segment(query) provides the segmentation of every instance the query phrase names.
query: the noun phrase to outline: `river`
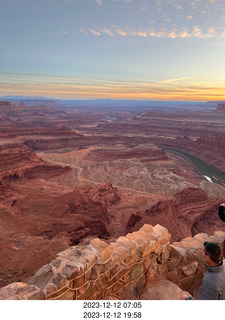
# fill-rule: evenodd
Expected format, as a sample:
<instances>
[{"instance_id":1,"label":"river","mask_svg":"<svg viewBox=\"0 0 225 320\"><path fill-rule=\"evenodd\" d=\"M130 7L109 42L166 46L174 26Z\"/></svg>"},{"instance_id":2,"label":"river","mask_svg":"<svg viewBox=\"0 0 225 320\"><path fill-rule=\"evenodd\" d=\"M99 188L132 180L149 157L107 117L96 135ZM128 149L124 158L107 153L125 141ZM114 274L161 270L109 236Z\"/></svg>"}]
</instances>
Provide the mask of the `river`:
<instances>
[{"instance_id":1,"label":"river","mask_svg":"<svg viewBox=\"0 0 225 320\"><path fill-rule=\"evenodd\" d=\"M169 148L164 148L164 150L181 156L185 159L188 160L196 167L200 174L202 174L205 178L208 181L216 183L225 187L225 173L224 173L221 171L210 165L201 159L194 156L186 152Z\"/></svg>"}]
</instances>

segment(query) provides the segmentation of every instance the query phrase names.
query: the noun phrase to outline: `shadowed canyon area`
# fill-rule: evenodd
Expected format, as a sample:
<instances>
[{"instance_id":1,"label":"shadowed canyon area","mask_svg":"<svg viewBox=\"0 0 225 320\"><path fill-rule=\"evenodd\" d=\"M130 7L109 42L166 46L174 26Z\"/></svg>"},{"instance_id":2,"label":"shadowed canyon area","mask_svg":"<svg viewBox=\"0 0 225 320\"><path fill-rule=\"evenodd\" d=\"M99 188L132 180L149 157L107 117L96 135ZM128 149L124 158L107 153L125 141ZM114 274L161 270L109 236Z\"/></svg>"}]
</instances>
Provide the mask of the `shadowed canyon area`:
<instances>
[{"instance_id":1,"label":"shadowed canyon area","mask_svg":"<svg viewBox=\"0 0 225 320\"><path fill-rule=\"evenodd\" d=\"M55 254L73 245L84 244L97 237L109 242L130 232L138 230L145 224L159 224L168 229L171 235L171 241L180 241L186 237L191 237L203 232L210 234L217 230L225 231L225 224L218 217L218 205L225 201L225 103L216 102L197 104L139 102L107 101L65 101L24 99L24 102L19 99L0 100L0 288L13 282L26 281L43 265L54 259Z\"/></svg>"}]
</instances>

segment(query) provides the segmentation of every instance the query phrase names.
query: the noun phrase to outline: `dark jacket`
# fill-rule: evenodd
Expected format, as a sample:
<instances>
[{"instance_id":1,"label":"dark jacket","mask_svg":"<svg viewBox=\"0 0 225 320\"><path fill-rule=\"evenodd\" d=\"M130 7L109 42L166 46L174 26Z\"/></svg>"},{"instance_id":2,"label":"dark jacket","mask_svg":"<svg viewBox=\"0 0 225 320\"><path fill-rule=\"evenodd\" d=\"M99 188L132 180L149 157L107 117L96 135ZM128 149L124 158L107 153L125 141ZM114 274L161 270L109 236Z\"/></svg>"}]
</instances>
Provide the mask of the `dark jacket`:
<instances>
[{"instance_id":1,"label":"dark jacket","mask_svg":"<svg viewBox=\"0 0 225 320\"><path fill-rule=\"evenodd\" d=\"M204 276L202 284L200 288L199 295L199 299L202 300L225 300L225 264L223 260L222 263L218 266L212 267L206 266L207 270Z\"/></svg>"}]
</instances>

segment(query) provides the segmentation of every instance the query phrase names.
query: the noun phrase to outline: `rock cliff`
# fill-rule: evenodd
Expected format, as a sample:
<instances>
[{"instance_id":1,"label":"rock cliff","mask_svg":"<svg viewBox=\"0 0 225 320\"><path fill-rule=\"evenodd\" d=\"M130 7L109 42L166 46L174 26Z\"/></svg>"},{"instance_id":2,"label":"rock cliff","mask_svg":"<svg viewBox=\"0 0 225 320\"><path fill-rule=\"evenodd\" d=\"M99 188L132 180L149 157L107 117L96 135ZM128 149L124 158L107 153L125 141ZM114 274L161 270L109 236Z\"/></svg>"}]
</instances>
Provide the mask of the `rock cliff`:
<instances>
[{"instance_id":1,"label":"rock cliff","mask_svg":"<svg viewBox=\"0 0 225 320\"><path fill-rule=\"evenodd\" d=\"M34 179L37 175L41 178L49 178L56 175L59 175L67 171L71 171L71 168L67 167L63 168L63 167L47 165L43 160L26 147L22 145L16 148L4 146L0 146L0 197L6 194L6 190L10 191L9 183L17 180L30 179Z\"/></svg>"},{"instance_id":2,"label":"rock cliff","mask_svg":"<svg viewBox=\"0 0 225 320\"><path fill-rule=\"evenodd\" d=\"M225 231L225 225L223 226L218 216L218 210L219 204L223 202L223 198L208 198L206 194L203 190L195 188L187 188L175 195L173 199L160 201L149 209L146 210L144 214L137 214L136 217L132 217L133 223L129 220L128 222L127 231L138 230L143 223L148 223L152 224L159 223L165 226L171 234L173 241L178 241L184 237L193 236L201 232L210 233L220 229Z\"/></svg>"}]
</instances>

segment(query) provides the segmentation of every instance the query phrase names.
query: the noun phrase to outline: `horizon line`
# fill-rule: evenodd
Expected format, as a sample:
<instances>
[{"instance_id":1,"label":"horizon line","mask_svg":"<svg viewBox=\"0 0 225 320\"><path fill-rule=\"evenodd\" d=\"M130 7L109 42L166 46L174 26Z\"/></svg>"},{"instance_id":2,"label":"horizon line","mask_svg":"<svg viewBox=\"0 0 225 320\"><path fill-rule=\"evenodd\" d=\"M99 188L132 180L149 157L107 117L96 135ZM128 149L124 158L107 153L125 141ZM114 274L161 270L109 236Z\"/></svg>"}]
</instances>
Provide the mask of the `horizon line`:
<instances>
[{"instance_id":1,"label":"horizon line","mask_svg":"<svg viewBox=\"0 0 225 320\"><path fill-rule=\"evenodd\" d=\"M19 96L9 95L3 95L5 96L0 96L0 99L27 99L27 98L31 99L50 100L69 100L74 101L72 100L81 101L99 101L103 100L114 101L140 101L161 102L173 102L180 103L184 102L188 103L198 103L217 102L225 102L225 100L216 99L212 100L184 100L164 99L142 99L114 98L106 98L108 97L102 98L95 98L85 97L81 98L63 97L62 98L50 96L47 97L43 96L35 96L23 95Z\"/></svg>"},{"instance_id":2,"label":"horizon line","mask_svg":"<svg viewBox=\"0 0 225 320\"><path fill-rule=\"evenodd\" d=\"M105 100L110 101L130 101L151 102L163 102L190 103L200 104L205 103L214 103L212 102L219 103L225 103L225 99L221 99L197 100L183 100L163 99L142 99L114 98L106 98L108 97L102 98L90 98L86 97L82 98L77 98L63 97L59 98L51 96L52 97L36 96L23 95L19 96L9 95L3 95L5 96L0 96L0 99L6 100L7 99L16 99L14 100L21 99L31 99L36 100L34 99L47 100L57 100L82 101L101 101Z\"/></svg>"}]
</instances>

